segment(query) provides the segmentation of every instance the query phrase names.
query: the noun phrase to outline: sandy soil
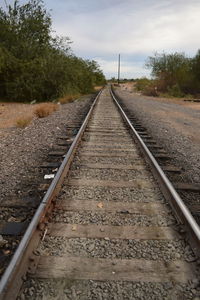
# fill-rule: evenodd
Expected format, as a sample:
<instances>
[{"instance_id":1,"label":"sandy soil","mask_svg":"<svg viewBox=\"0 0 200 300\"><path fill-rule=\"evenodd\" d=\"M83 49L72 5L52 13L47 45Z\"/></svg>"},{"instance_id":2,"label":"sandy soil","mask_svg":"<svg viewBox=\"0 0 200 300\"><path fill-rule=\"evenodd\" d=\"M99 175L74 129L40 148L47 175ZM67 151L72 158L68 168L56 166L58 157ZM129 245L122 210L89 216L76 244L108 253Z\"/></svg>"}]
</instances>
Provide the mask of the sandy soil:
<instances>
[{"instance_id":1,"label":"sandy soil","mask_svg":"<svg viewBox=\"0 0 200 300\"><path fill-rule=\"evenodd\" d=\"M32 116L34 111L36 107L36 105L25 104L19 103L0 103L0 128L7 128L12 127L16 125L16 120L23 117L24 118L30 116Z\"/></svg>"},{"instance_id":2,"label":"sandy soil","mask_svg":"<svg viewBox=\"0 0 200 300\"><path fill-rule=\"evenodd\" d=\"M22 119L31 118L29 119L35 118L34 116L34 112L38 105L40 105L41 104L37 104L31 105L32 104L14 103L2 103L1 101L0 106L0 137L5 136L12 132L12 129L16 128L16 124L17 120Z\"/></svg>"}]
</instances>

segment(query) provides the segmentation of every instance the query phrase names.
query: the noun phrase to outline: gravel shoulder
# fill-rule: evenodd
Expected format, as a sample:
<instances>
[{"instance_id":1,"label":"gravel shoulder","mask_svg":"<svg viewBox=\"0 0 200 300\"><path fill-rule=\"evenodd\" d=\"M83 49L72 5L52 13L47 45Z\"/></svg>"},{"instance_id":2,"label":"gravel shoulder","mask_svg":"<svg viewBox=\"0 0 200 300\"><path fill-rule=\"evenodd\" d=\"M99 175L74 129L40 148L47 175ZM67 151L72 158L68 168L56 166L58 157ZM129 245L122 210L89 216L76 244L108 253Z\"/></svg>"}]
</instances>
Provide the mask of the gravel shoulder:
<instances>
[{"instance_id":1,"label":"gravel shoulder","mask_svg":"<svg viewBox=\"0 0 200 300\"><path fill-rule=\"evenodd\" d=\"M182 101L173 101L169 99L158 98L143 96L133 92L132 93L123 90L117 89L117 95L119 95L129 110L133 111L135 115L148 130L149 132L172 156L178 166L182 167L182 171L183 180L189 180L198 183L200 182L200 134L199 136L200 128L200 104L198 103L189 104Z\"/></svg>"},{"instance_id":2,"label":"gravel shoulder","mask_svg":"<svg viewBox=\"0 0 200 300\"><path fill-rule=\"evenodd\" d=\"M66 134L67 127L74 122L80 121L84 114L89 108L92 95L88 95L81 98L72 103L60 105L60 109L49 116L41 119L34 119L29 126L24 129L13 127L7 128L7 135L0 138L0 154L1 152L0 161L0 188L1 192L0 197L0 204L5 200L12 198L18 198L22 197L24 190L24 186L30 185L28 192L30 195L34 190L34 185L39 183L42 177L40 167L41 163L44 162L47 157L49 151L55 146L57 137ZM5 132L5 128L1 128L0 133Z\"/></svg>"}]
</instances>

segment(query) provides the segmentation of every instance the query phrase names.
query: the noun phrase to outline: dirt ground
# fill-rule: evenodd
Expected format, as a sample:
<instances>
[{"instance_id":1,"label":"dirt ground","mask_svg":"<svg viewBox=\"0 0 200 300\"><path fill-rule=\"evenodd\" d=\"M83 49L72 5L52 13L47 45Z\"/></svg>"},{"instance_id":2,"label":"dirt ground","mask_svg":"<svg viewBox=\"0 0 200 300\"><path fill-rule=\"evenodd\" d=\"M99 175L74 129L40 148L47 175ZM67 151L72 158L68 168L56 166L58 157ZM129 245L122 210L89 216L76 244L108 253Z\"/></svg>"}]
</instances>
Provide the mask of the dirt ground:
<instances>
[{"instance_id":1,"label":"dirt ground","mask_svg":"<svg viewBox=\"0 0 200 300\"><path fill-rule=\"evenodd\" d=\"M8 135L16 125L17 120L24 118L34 118L34 110L37 108L38 104L30 105L32 104L14 103L0 103L0 137ZM120 90L134 97L139 96L143 98L155 101L155 102L177 104L193 110L200 114L200 103L189 102L185 102L184 99L176 98L172 98L154 97L144 96L139 93L135 92L134 87L134 83L130 82L121 85ZM191 136L191 128L194 128L199 125L200 122L198 118L195 119L188 114L175 110L170 110L170 119L171 125L178 128L181 124L176 120L184 120L184 133ZM164 119L169 118L168 110L161 108L160 110L158 106L158 110L154 110L154 114L158 115ZM192 141L196 140L200 141L200 137L194 131L192 134ZM187 124L193 125L188 129ZM181 126L180 131L183 131L182 124Z\"/></svg>"},{"instance_id":2,"label":"dirt ground","mask_svg":"<svg viewBox=\"0 0 200 300\"><path fill-rule=\"evenodd\" d=\"M43 103L37 104L32 104L16 103L12 103L0 102L0 137L8 135L12 130L12 129L16 128L16 124L17 120L22 119L33 119L35 118L34 113L34 112L38 106L42 104ZM98 91L103 87L101 86L97 86L93 90Z\"/></svg>"},{"instance_id":3,"label":"dirt ground","mask_svg":"<svg viewBox=\"0 0 200 300\"><path fill-rule=\"evenodd\" d=\"M117 88L116 92L120 97L125 105L138 119L143 126L147 128L150 134L171 156L177 165L184 170L184 177L186 182L188 181L199 183L200 181L200 103L196 102L189 103L182 100L184 99L150 97L139 94L133 91L130 92L125 89Z\"/></svg>"},{"instance_id":4,"label":"dirt ground","mask_svg":"<svg viewBox=\"0 0 200 300\"><path fill-rule=\"evenodd\" d=\"M197 103L190 101L184 101L189 99L185 98L174 98L176 97L171 98L161 97L157 97L145 96L145 98L160 102L173 103L191 108L200 111L200 103L197 102ZM136 91L134 85L135 87L135 83L133 82L127 82L129 83L120 84L120 88L122 91L126 91L130 93L130 94L132 93L136 95L142 95L141 93Z\"/></svg>"},{"instance_id":5,"label":"dirt ground","mask_svg":"<svg viewBox=\"0 0 200 300\"><path fill-rule=\"evenodd\" d=\"M12 127L16 125L16 121L20 118L24 118L26 117L33 116L33 113L36 107L35 105L26 104L18 103L0 103L0 128L7 128Z\"/></svg>"},{"instance_id":6,"label":"dirt ground","mask_svg":"<svg viewBox=\"0 0 200 300\"><path fill-rule=\"evenodd\" d=\"M17 120L22 119L30 118L34 118L34 111L38 105L38 104L33 105L29 104L17 103L2 103L1 101L0 106L0 137L8 135L12 130L14 128L16 128L16 124Z\"/></svg>"},{"instance_id":7,"label":"dirt ground","mask_svg":"<svg viewBox=\"0 0 200 300\"><path fill-rule=\"evenodd\" d=\"M173 98L155 97L145 96L138 93L134 90L134 83L127 83L125 84L121 84L120 90L134 99L138 99L144 100L142 110L146 105L146 110L148 110L150 114L155 116L156 119L159 119L169 123L171 128L176 129L181 135L186 136L194 143L200 143L200 136L197 132L197 128L199 128L200 124L200 103L184 101L184 98ZM153 103L157 103L158 101L158 106L154 106Z\"/></svg>"}]
</instances>

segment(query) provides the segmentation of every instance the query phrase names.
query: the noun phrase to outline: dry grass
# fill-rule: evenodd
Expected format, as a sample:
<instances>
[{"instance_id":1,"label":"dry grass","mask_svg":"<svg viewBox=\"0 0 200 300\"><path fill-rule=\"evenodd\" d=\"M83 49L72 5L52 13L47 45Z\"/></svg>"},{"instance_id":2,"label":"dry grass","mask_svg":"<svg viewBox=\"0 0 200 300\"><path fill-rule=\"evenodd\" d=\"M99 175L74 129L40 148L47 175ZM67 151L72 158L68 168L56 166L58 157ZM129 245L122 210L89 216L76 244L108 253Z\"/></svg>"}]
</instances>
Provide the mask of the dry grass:
<instances>
[{"instance_id":1,"label":"dry grass","mask_svg":"<svg viewBox=\"0 0 200 300\"><path fill-rule=\"evenodd\" d=\"M33 118L30 116L31 117L26 117L17 119L16 122L16 126L19 128L24 128L28 126L31 122Z\"/></svg>"},{"instance_id":2,"label":"dry grass","mask_svg":"<svg viewBox=\"0 0 200 300\"><path fill-rule=\"evenodd\" d=\"M38 107L34 110L34 114L39 118L43 118L48 116L57 110L58 110L59 107L58 104L52 103L42 103L36 106Z\"/></svg>"},{"instance_id":3,"label":"dry grass","mask_svg":"<svg viewBox=\"0 0 200 300\"><path fill-rule=\"evenodd\" d=\"M72 102L76 99L80 97L82 95L78 94L75 94L77 95L67 95L61 98L58 99L60 100L58 100L60 104L64 104Z\"/></svg>"},{"instance_id":4,"label":"dry grass","mask_svg":"<svg viewBox=\"0 0 200 300\"><path fill-rule=\"evenodd\" d=\"M104 87L102 86L95 86L94 89L95 91L99 91Z\"/></svg>"}]
</instances>

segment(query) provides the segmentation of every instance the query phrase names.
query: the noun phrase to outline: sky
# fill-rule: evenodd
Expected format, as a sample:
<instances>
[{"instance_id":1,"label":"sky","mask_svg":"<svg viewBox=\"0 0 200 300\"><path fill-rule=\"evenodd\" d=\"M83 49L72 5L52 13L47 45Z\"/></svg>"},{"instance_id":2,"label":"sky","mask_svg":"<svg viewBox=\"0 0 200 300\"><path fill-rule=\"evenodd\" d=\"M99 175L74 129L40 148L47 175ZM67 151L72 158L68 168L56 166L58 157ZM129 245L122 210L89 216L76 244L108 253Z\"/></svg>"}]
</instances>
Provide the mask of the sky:
<instances>
[{"instance_id":1,"label":"sky","mask_svg":"<svg viewBox=\"0 0 200 300\"><path fill-rule=\"evenodd\" d=\"M193 56L200 47L199 39L200 17L200 0L127 0L44 0L45 5L51 12L53 23L53 28L58 35L68 36L73 42L72 47L73 51L76 55L85 59L93 59L97 61L107 78L117 77L118 54L121 53L121 78L136 78L146 76L150 76L150 71L145 67L145 63L148 57L154 55L155 52L163 53L161 52L171 53L177 51L184 52L189 56ZM12 4L14 0L6 0L8 4ZM4 5L5 0L0 0L0 4Z\"/></svg>"}]
</instances>

